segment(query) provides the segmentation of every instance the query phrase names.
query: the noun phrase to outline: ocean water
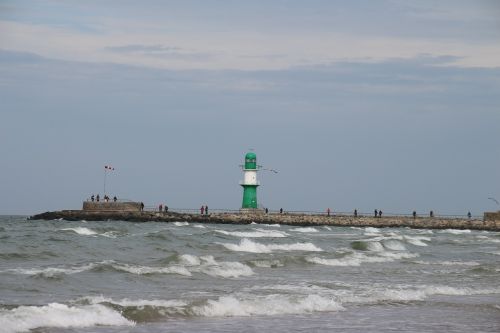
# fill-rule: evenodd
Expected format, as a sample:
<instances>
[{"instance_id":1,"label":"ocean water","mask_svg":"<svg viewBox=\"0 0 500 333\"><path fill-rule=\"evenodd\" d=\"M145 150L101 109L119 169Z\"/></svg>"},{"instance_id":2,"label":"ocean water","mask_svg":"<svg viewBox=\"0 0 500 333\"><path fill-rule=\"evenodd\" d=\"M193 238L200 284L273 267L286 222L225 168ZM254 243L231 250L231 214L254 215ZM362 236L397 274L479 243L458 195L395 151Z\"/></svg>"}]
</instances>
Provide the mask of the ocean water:
<instances>
[{"instance_id":1,"label":"ocean water","mask_svg":"<svg viewBox=\"0 0 500 333\"><path fill-rule=\"evenodd\" d=\"M304 332L500 332L500 233L464 230L415 230L403 228L299 227L280 225L238 225L103 221L98 222L28 221L23 217L0 217L0 332Z\"/></svg>"}]
</instances>

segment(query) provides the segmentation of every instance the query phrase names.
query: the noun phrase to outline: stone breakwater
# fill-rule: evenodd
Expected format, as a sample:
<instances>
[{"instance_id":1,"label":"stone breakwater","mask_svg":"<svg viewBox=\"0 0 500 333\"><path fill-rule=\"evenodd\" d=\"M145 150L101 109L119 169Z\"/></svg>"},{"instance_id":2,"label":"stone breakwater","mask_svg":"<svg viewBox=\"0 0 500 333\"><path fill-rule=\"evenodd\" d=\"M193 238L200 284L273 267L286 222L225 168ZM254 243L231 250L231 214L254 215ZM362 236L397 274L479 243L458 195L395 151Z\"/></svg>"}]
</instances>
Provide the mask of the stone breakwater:
<instances>
[{"instance_id":1,"label":"stone breakwater","mask_svg":"<svg viewBox=\"0 0 500 333\"><path fill-rule=\"evenodd\" d=\"M38 214L30 217L30 220L60 220L75 221L81 220L92 221L105 221L109 220L116 221L147 222L192 222L207 223L240 224L258 223L267 224L282 224L304 226L341 226L364 227L404 227L426 229L466 229L496 231L500 231L500 220L485 221L476 219L451 218L403 217L394 216L377 218L365 216L338 216L291 214L249 214L227 213L212 213L207 215L167 212L95 211L71 210L64 210Z\"/></svg>"}]
</instances>

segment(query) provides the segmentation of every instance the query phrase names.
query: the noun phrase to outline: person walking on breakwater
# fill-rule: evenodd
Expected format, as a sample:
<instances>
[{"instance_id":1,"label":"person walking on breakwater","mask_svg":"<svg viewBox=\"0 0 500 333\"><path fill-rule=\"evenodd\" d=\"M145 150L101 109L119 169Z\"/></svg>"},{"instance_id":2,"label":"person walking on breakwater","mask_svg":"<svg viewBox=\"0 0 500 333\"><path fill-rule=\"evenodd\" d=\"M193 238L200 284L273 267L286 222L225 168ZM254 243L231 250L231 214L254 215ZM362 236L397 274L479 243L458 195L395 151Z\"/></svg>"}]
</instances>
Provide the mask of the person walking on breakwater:
<instances>
[{"instance_id":1,"label":"person walking on breakwater","mask_svg":"<svg viewBox=\"0 0 500 333\"><path fill-rule=\"evenodd\" d=\"M434 212L431 210L429 215L431 219L432 218L434 217Z\"/></svg>"},{"instance_id":2,"label":"person walking on breakwater","mask_svg":"<svg viewBox=\"0 0 500 333\"><path fill-rule=\"evenodd\" d=\"M159 212L162 212L163 210L163 205L161 204L159 204Z\"/></svg>"},{"instance_id":3,"label":"person walking on breakwater","mask_svg":"<svg viewBox=\"0 0 500 333\"><path fill-rule=\"evenodd\" d=\"M205 206L202 205L200 209L200 214L203 215L205 210Z\"/></svg>"},{"instance_id":4,"label":"person walking on breakwater","mask_svg":"<svg viewBox=\"0 0 500 333\"><path fill-rule=\"evenodd\" d=\"M470 220L472 216L470 210L467 215L468 219Z\"/></svg>"},{"instance_id":5,"label":"person walking on breakwater","mask_svg":"<svg viewBox=\"0 0 500 333\"><path fill-rule=\"evenodd\" d=\"M265 208L265 213L268 214L268 208Z\"/></svg>"},{"instance_id":6,"label":"person walking on breakwater","mask_svg":"<svg viewBox=\"0 0 500 333\"><path fill-rule=\"evenodd\" d=\"M97 194L96 199L97 202L101 201L100 200L100 196L101 195Z\"/></svg>"},{"instance_id":7,"label":"person walking on breakwater","mask_svg":"<svg viewBox=\"0 0 500 333\"><path fill-rule=\"evenodd\" d=\"M330 216L330 208L327 208L327 216Z\"/></svg>"},{"instance_id":8,"label":"person walking on breakwater","mask_svg":"<svg viewBox=\"0 0 500 333\"><path fill-rule=\"evenodd\" d=\"M414 210L412 214L414 219L416 219L417 215L416 211L415 212Z\"/></svg>"},{"instance_id":9,"label":"person walking on breakwater","mask_svg":"<svg viewBox=\"0 0 500 333\"><path fill-rule=\"evenodd\" d=\"M205 215L208 215L208 205L205 205Z\"/></svg>"},{"instance_id":10,"label":"person walking on breakwater","mask_svg":"<svg viewBox=\"0 0 500 333\"><path fill-rule=\"evenodd\" d=\"M376 218L378 215L378 211L376 208L374 211L374 217Z\"/></svg>"},{"instance_id":11,"label":"person walking on breakwater","mask_svg":"<svg viewBox=\"0 0 500 333\"><path fill-rule=\"evenodd\" d=\"M95 200L94 194L92 194L91 197L91 201L94 202Z\"/></svg>"},{"instance_id":12,"label":"person walking on breakwater","mask_svg":"<svg viewBox=\"0 0 500 333\"><path fill-rule=\"evenodd\" d=\"M383 217L382 216L382 212L383 211L379 210L378 215L379 218Z\"/></svg>"},{"instance_id":13,"label":"person walking on breakwater","mask_svg":"<svg viewBox=\"0 0 500 333\"><path fill-rule=\"evenodd\" d=\"M358 216L358 212L356 208L354 211L354 217L357 217Z\"/></svg>"},{"instance_id":14,"label":"person walking on breakwater","mask_svg":"<svg viewBox=\"0 0 500 333\"><path fill-rule=\"evenodd\" d=\"M283 214L283 208L280 208L280 212L279 210L280 214Z\"/></svg>"},{"instance_id":15,"label":"person walking on breakwater","mask_svg":"<svg viewBox=\"0 0 500 333\"><path fill-rule=\"evenodd\" d=\"M114 203L115 202L117 202L117 198L115 195L113 198Z\"/></svg>"},{"instance_id":16,"label":"person walking on breakwater","mask_svg":"<svg viewBox=\"0 0 500 333\"><path fill-rule=\"evenodd\" d=\"M144 211L144 204L142 201L140 204L140 208L141 212Z\"/></svg>"}]
</instances>

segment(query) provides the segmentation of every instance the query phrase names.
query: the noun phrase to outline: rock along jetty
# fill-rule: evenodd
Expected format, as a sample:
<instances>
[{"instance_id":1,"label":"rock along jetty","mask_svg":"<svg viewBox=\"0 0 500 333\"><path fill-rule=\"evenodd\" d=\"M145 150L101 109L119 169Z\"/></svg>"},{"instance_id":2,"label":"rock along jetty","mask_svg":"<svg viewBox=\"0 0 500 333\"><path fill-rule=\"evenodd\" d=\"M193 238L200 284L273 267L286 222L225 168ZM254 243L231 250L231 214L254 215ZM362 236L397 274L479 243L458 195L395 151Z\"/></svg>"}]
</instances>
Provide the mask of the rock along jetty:
<instances>
[{"instance_id":1,"label":"rock along jetty","mask_svg":"<svg viewBox=\"0 0 500 333\"><path fill-rule=\"evenodd\" d=\"M487 220L459 218L421 217L392 216L376 218L365 216L328 216L324 214L313 215L309 214L283 213L284 214L274 213L267 214L261 213L237 213L217 212L204 215L188 213L168 212L109 210L64 210L60 211L47 212L32 216L30 220L59 220L76 221L82 220L91 221L103 221L162 222L189 222L235 224L247 224L251 223L266 224L281 224L303 226L339 226L362 227L404 227L426 229L472 229L477 230L500 231L500 219Z\"/></svg>"}]
</instances>

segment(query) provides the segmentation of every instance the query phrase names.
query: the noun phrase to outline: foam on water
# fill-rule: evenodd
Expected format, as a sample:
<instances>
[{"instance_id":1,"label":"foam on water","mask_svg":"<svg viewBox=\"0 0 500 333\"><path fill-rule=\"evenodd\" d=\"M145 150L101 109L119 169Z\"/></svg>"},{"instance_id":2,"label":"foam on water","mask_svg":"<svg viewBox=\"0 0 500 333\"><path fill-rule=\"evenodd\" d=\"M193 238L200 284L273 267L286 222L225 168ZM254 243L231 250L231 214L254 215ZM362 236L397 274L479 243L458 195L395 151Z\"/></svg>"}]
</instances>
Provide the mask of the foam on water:
<instances>
[{"instance_id":1,"label":"foam on water","mask_svg":"<svg viewBox=\"0 0 500 333\"><path fill-rule=\"evenodd\" d=\"M187 222L174 222L172 223L176 226L187 226L190 224Z\"/></svg>"},{"instance_id":2,"label":"foam on water","mask_svg":"<svg viewBox=\"0 0 500 333\"><path fill-rule=\"evenodd\" d=\"M192 276L191 272L186 268L182 266L178 265L174 265L166 267L154 267L137 265L127 264L113 264L111 266L117 270L139 275L152 274L177 274L187 276Z\"/></svg>"},{"instance_id":3,"label":"foam on water","mask_svg":"<svg viewBox=\"0 0 500 333\"><path fill-rule=\"evenodd\" d=\"M280 244L265 244L259 243L245 238L240 241L240 244L224 243L219 243L228 249L234 251L246 252L259 253L270 253L274 251L324 251L318 247L311 243L302 243Z\"/></svg>"},{"instance_id":4,"label":"foam on water","mask_svg":"<svg viewBox=\"0 0 500 333\"><path fill-rule=\"evenodd\" d=\"M383 246L388 249L390 250L399 251L405 251L406 249L406 247L400 242L396 240L388 240L383 242Z\"/></svg>"},{"instance_id":5,"label":"foam on water","mask_svg":"<svg viewBox=\"0 0 500 333\"><path fill-rule=\"evenodd\" d=\"M195 224L194 227L197 228L205 229L206 227L200 224Z\"/></svg>"},{"instance_id":6,"label":"foam on water","mask_svg":"<svg viewBox=\"0 0 500 333\"><path fill-rule=\"evenodd\" d=\"M442 233L460 234L466 234L471 233L471 230L467 229L463 230L459 229L447 229L439 231Z\"/></svg>"},{"instance_id":7,"label":"foam on water","mask_svg":"<svg viewBox=\"0 0 500 333\"><path fill-rule=\"evenodd\" d=\"M59 275L70 274L74 274L79 273L90 270L96 267L110 263L111 261L104 261L102 262L85 264L80 266L73 266L65 268L61 267L32 268L23 268L7 269L0 271L2 273L10 273L35 276L35 275L39 275L43 277L51 278Z\"/></svg>"},{"instance_id":8,"label":"foam on water","mask_svg":"<svg viewBox=\"0 0 500 333\"><path fill-rule=\"evenodd\" d=\"M307 257L305 259L306 261L311 263L329 266L359 266L364 263L379 263L396 261L396 260L412 258L418 256L418 254L408 253L402 252L394 253L385 251L383 252L377 252L373 254L369 255L362 253L358 252L352 253L340 258Z\"/></svg>"},{"instance_id":9,"label":"foam on water","mask_svg":"<svg viewBox=\"0 0 500 333\"><path fill-rule=\"evenodd\" d=\"M135 323L126 319L118 312L99 304L80 306L70 306L58 303L51 303L44 306L22 306L9 310L0 310L0 325L2 332L8 333L15 332L26 332L41 327L71 328L74 327L91 327L99 325L110 325L131 326Z\"/></svg>"},{"instance_id":10,"label":"foam on water","mask_svg":"<svg viewBox=\"0 0 500 333\"><path fill-rule=\"evenodd\" d=\"M233 316L242 316L263 315L267 316L287 314L298 314L324 311L339 311L344 309L341 305L331 298L315 295L300 296L275 294L276 295L259 296L227 296L221 297L216 300L208 300L206 304L192 308L193 313L200 316L210 317Z\"/></svg>"},{"instance_id":11,"label":"foam on water","mask_svg":"<svg viewBox=\"0 0 500 333\"><path fill-rule=\"evenodd\" d=\"M177 263L164 267L157 267L123 264L114 264L112 265L115 269L138 275L151 274L177 274L187 276L192 276L192 273L201 273L215 277L232 278L243 276L249 276L254 274L253 270L247 265L237 262L219 262L215 260L213 256L198 256L187 254L179 256Z\"/></svg>"},{"instance_id":12,"label":"foam on water","mask_svg":"<svg viewBox=\"0 0 500 333\"><path fill-rule=\"evenodd\" d=\"M76 227L74 228L64 228L59 230L64 231L72 231L80 235L85 235L89 236L93 235L97 235L98 233L88 228L82 227Z\"/></svg>"},{"instance_id":13,"label":"foam on water","mask_svg":"<svg viewBox=\"0 0 500 333\"><path fill-rule=\"evenodd\" d=\"M476 266L480 265L480 263L473 261L463 261L465 262L459 261L438 261L434 262L424 261L413 261L416 263L426 265L435 265L454 266Z\"/></svg>"},{"instance_id":14,"label":"foam on water","mask_svg":"<svg viewBox=\"0 0 500 333\"><path fill-rule=\"evenodd\" d=\"M292 231L306 233L314 233L318 232L318 230L312 227L299 227L301 228L297 228L291 229Z\"/></svg>"},{"instance_id":15,"label":"foam on water","mask_svg":"<svg viewBox=\"0 0 500 333\"><path fill-rule=\"evenodd\" d=\"M289 235L287 233L275 230L268 230L262 229L256 228L258 229L254 229L255 231L242 232L234 231L233 232L222 230L215 230L215 232L227 235L244 238L242 237L251 238L265 238L263 237L272 238L281 238L286 237Z\"/></svg>"},{"instance_id":16,"label":"foam on water","mask_svg":"<svg viewBox=\"0 0 500 333\"><path fill-rule=\"evenodd\" d=\"M180 300L132 300L125 298L126 299L116 300L108 297L100 296L90 296L84 297L78 301L79 303L98 304L105 303L109 303L116 304L122 306L127 306L140 307L145 306L166 307L164 308L173 307L180 307L188 305L188 303L184 301Z\"/></svg>"}]
</instances>

